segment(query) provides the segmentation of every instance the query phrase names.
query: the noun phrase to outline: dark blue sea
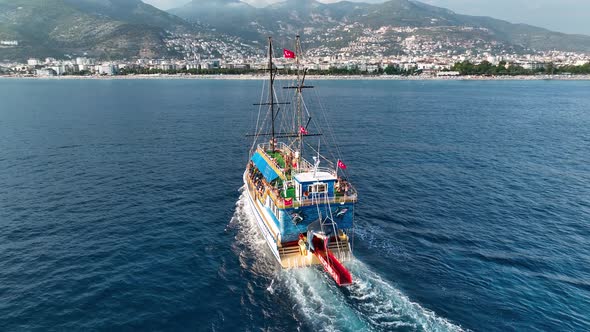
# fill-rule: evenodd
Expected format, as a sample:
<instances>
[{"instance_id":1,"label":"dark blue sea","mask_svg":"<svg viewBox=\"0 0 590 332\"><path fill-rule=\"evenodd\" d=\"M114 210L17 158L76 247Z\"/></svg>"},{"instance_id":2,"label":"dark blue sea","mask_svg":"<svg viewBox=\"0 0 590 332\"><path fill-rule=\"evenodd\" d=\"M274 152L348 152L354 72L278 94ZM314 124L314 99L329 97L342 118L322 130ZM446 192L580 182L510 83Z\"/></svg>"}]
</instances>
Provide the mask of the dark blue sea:
<instances>
[{"instance_id":1,"label":"dark blue sea","mask_svg":"<svg viewBox=\"0 0 590 332\"><path fill-rule=\"evenodd\" d=\"M253 127L262 82L218 80L0 80L0 331L553 331L590 331L590 82L522 81L313 81L329 115L353 184L361 196L356 211L355 261L348 264L356 281L350 288L340 289L318 268L290 271L280 270L254 225L240 190L250 142L244 137Z\"/></svg>"}]
</instances>

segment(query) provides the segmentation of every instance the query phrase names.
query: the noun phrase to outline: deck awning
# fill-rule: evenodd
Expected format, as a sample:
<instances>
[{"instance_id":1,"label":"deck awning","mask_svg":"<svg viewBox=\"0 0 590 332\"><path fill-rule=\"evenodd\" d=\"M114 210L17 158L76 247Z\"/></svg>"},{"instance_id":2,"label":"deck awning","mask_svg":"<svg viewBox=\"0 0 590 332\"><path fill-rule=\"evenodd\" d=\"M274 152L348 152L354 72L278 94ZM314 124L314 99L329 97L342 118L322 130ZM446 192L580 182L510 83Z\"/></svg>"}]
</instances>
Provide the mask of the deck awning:
<instances>
[{"instance_id":1,"label":"deck awning","mask_svg":"<svg viewBox=\"0 0 590 332\"><path fill-rule=\"evenodd\" d=\"M267 181L270 182L274 180L279 177L279 175L275 170L259 152L257 152L252 156L251 160L262 174Z\"/></svg>"}]
</instances>

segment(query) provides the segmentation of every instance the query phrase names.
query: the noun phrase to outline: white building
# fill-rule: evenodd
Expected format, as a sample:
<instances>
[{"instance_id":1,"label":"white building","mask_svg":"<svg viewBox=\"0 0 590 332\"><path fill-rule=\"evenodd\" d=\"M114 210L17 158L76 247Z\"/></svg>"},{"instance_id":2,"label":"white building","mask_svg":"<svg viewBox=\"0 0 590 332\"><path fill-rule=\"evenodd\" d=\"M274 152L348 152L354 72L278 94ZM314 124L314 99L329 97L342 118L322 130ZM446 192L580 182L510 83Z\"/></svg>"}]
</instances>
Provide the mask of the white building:
<instances>
[{"instance_id":1,"label":"white building","mask_svg":"<svg viewBox=\"0 0 590 332\"><path fill-rule=\"evenodd\" d=\"M92 59L84 57L77 57L75 63L78 65L82 65L86 66L93 65L94 63L94 59Z\"/></svg>"},{"instance_id":2,"label":"white building","mask_svg":"<svg viewBox=\"0 0 590 332\"><path fill-rule=\"evenodd\" d=\"M541 69L545 68L545 64L541 62L532 61L528 62L525 62L520 65L525 69L530 70L534 70Z\"/></svg>"},{"instance_id":3,"label":"white building","mask_svg":"<svg viewBox=\"0 0 590 332\"><path fill-rule=\"evenodd\" d=\"M117 68L114 64L108 63L103 63L102 65L98 66L98 71L100 75L105 75L112 76L116 74L117 72Z\"/></svg>"},{"instance_id":4,"label":"white building","mask_svg":"<svg viewBox=\"0 0 590 332\"><path fill-rule=\"evenodd\" d=\"M184 67L188 70L195 69L199 69L199 65L195 63L189 63Z\"/></svg>"},{"instance_id":5,"label":"white building","mask_svg":"<svg viewBox=\"0 0 590 332\"><path fill-rule=\"evenodd\" d=\"M36 70L36 75L40 77L52 77L57 75L55 71L53 69L49 68L42 68L44 69L40 69Z\"/></svg>"},{"instance_id":6,"label":"white building","mask_svg":"<svg viewBox=\"0 0 590 332\"><path fill-rule=\"evenodd\" d=\"M52 66L48 68L52 69L56 74L56 75L60 76L64 74L65 72L65 67L61 65L57 65L59 66Z\"/></svg>"},{"instance_id":7,"label":"white building","mask_svg":"<svg viewBox=\"0 0 590 332\"><path fill-rule=\"evenodd\" d=\"M0 40L0 46L18 46L18 44L19 44L17 40Z\"/></svg>"},{"instance_id":8,"label":"white building","mask_svg":"<svg viewBox=\"0 0 590 332\"><path fill-rule=\"evenodd\" d=\"M30 58L29 60L28 58L27 64L30 66L36 66L41 64L41 61L38 59L34 58Z\"/></svg>"},{"instance_id":9,"label":"white building","mask_svg":"<svg viewBox=\"0 0 590 332\"><path fill-rule=\"evenodd\" d=\"M460 72L456 71L448 71L446 72L442 71L437 73L437 76L441 77L450 76L459 76L460 74Z\"/></svg>"},{"instance_id":10,"label":"white building","mask_svg":"<svg viewBox=\"0 0 590 332\"><path fill-rule=\"evenodd\" d=\"M379 65L375 64L370 64L368 65L367 66L367 72L372 73L374 73L378 71L380 67Z\"/></svg>"},{"instance_id":11,"label":"white building","mask_svg":"<svg viewBox=\"0 0 590 332\"><path fill-rule=\"evenodd\" d=\"M174 64L165 63L163 63L158 66L160 70L168 71L176 69Z\"/></svg>"}]
</instances>

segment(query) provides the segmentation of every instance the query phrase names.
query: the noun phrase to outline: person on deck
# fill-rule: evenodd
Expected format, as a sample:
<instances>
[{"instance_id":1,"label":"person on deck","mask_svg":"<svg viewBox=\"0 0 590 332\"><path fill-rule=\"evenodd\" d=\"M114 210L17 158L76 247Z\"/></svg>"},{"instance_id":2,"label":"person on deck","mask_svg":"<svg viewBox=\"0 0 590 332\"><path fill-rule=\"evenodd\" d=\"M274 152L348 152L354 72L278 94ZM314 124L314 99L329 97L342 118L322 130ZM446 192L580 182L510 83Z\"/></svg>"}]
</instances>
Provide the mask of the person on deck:
<instances>
[{"instance_id":1,"label":"person on deck","mask_svg":"<svg viewBox=\"0 0 590 332\"><path fill-rule=\"evenodd\" d=\"M299 239L298 243L300 251L300 254L303 256L307 256L307 248L305 239L303 234L299 234Z\"/></svg>"}]
</instances>

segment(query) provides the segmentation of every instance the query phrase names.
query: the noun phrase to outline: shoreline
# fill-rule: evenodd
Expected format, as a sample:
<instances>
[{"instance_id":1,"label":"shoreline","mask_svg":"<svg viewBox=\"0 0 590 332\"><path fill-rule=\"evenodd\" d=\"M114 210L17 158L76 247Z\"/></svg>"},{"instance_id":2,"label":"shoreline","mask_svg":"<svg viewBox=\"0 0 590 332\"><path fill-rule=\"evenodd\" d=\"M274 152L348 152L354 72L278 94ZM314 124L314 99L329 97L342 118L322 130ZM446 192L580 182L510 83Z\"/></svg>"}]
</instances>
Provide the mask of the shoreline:
<instances>
[{"instance_id":1,"label":"shoreline","mask_svg":"<svg viewBox=\"0 0 590 332\"><path fill-rule=\"evenodd\" d=\"M374 75L376 76L353 75L308 75L306 78L316 80L374 80L397 81L504 81L536 81L547 80L570 81L590 81L590 75L532 75L510 76L406 76ZM56 76L52 77L20 76L16 75L8 76L0 76L0 79L50 80L144 80L159 79L164 80L168 79L203 80L265 80L269 78L265 75L246 74L234 75L192 75L174 74L170 75L160 74L154 75L96 76ZM290 80L295 79L296 75L278 77L277 80Z\"/></svg>"}]
</instances>

